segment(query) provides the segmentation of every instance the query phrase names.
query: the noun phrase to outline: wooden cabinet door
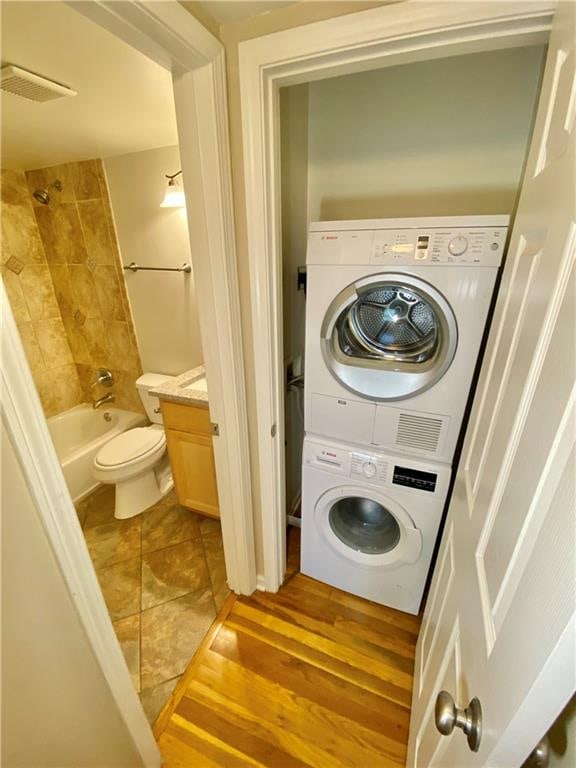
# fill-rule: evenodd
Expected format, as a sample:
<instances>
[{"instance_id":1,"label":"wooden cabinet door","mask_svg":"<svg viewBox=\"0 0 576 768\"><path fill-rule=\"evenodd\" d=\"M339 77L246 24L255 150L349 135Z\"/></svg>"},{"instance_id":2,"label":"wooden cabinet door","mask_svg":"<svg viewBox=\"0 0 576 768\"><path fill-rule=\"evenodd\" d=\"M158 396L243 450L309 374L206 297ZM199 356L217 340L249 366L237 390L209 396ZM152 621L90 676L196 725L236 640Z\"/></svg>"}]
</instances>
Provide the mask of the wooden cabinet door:
<instances>
[{"instance_id":1,"label":"wooden cabinet door","mask_svg":"<svg viewBox=\"0 0 576 768\"><path fill-rule=\"evenodd\" d=\"M168 429L166 433L168 450L172 468L177 495L180 504L186 507L214 517L219 517L217 486L211 437Z\"/></svg>"}]
</instances>

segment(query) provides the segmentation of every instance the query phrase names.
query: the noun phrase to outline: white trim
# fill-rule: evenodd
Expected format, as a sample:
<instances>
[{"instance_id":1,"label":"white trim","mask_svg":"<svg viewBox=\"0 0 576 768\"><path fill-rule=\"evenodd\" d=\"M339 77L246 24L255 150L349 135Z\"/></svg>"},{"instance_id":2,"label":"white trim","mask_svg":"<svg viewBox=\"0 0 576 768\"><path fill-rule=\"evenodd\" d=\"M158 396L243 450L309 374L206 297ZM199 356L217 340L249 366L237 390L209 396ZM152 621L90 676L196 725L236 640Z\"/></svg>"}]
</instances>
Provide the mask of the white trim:
<instances>
[{"instance_id":1,"label":"white trim","mask_svg":"<svg viewBox=\"0 0 576 768\"><path fill-rule=\"evenodd\" d=\"M267 590L276 591L282 583L285 569L284 448L282 367L281 262L278 88L282 86L393 64L542 41L542 35L548 32L555 4L550 2L455 3L407 1L288 30L243 42L239 46L239 66L246 202L248 252L250 256L250 273L253 349L255 361L254 375L259 387L256 409L260 476L259 501L264 547L264 582Z\"/></svg>"},{"instance_id":2,"label":"white trim","mask_svg":"<svg viewBox=\"0 0 576 768\"><path fill-rule=\"evenodd\" d=\"M174 86L184 183L188 203L187 208L204 357L210 390L210 412L212 421L219 424L220 436L213 438L218 482L219 502L229 587L236 592L249 595L257 588L250 479L247 418L240 319L240 308L233 225L230 162L228 151L224 56L222 52L211 65L174 79Z\"/></svg>"},{"instance_id":3,"label":"white trim","mask_svg":"<svg viewBox=\"0 0 576 768\"><path fill-rule=\"evenodd\" d=\"M155 767L161 765L161 757L134 687L113 628L101 591L51 438L4 287L3 281L0 285L0 303L2 307L2 409L9 434L48 540L57 560L95 655L122 717L145 766Z\"/></svg>"},{"instance_id":4,"label":"white trim","mask_svg":"<svg viewBox=\"0 0 576 768\"><path fill-rule=\"evenodd\" d=\"M119 2L115 0L68 0L67 4L148 57L169 71L182 73L193 70L211 62L220 52L222 47L218 40L176 2Z\"/></svg>"}]
</instances>

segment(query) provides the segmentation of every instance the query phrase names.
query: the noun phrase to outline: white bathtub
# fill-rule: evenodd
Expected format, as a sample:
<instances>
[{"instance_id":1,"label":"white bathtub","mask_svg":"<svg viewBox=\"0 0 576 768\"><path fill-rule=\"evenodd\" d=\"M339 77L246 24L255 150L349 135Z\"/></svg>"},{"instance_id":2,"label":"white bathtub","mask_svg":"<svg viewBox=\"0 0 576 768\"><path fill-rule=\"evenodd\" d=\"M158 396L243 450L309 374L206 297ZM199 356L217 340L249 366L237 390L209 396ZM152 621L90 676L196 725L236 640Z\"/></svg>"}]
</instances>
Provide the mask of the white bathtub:
<instances>
[{"instance_id":1,"label":"white bathtub","mask_svg":"<svg viewBox=\"0 0 576 768\"><path fill-rule=\"evenodd\" d=\"M131 428L145 424L147 420L143 415L122 409L102 407L96 410L87 404L82 404L47 420L50 433L73 501L77 502L87 495L100 484L92 476L92 467L94 458L101 447L115 436Z\"/></svg>"}]
</instances>

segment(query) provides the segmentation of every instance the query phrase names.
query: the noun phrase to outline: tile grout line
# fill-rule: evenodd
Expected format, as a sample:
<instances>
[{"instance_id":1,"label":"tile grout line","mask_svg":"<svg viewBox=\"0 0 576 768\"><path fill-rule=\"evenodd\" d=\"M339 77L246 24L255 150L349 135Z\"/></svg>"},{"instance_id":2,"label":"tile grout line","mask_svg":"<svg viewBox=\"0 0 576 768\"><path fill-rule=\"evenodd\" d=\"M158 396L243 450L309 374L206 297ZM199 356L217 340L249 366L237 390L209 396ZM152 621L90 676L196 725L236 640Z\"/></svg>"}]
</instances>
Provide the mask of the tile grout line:
<instances>
[{"instance_id":1,"label":"tile grout line","mask_svg":"<svg viewBox=\"0 0 576 768\"><path fill-rule=\"evenodd\" d=\"M202 519L197 520L198 533L161 547L144 552L143 547L145 537L144 528L144 517L145 511L140 518L139 533L139 553L98 568L91 561L97 573L101 573L130 561L139 558L139 609L137 613L133 613L113 619L109 612L112 623L123 621L138 616L138 694L140 698L143 690L148 691L181 677L181 675L170 677L144 689L142 687L143 647L143 613L209 589L213 611L217 617L220 611L217 607L213 575L209 566L206 548L206 539L221 539L221 530L213 530L203 531L201 527ZM145 555L151 555L191 542L199 542L207 576L206 584L176 597L158 603L147 608L143 608L143 572ZM110 521L91 526L85 527L89 516L88 512L92 505L88 502L82 528L85 537L87 531L115 522L116 518L112 517ZM88 497L95 502L98 495L98 491ZM186 509L198 518L202 517L199 513ZM185 509L177 504L171 505Z\"/></svg>"}]
</instances>

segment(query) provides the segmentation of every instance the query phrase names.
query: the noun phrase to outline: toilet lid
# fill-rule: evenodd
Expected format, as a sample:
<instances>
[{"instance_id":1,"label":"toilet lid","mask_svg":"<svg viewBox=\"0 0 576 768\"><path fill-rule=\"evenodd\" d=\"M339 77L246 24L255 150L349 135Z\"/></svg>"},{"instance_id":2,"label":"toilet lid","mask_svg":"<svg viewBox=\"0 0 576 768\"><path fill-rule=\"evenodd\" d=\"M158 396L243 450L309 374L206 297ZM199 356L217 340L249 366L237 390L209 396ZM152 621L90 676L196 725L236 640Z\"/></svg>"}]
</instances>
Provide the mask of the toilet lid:
<instances>
[{"instance_id":1,"label":"toilet lid","mask_svg":"<svg viewBox=\"0 0 576 768\"><path fill-rule=\"evenodd\" d=\"M152 451L165 441L164 431L160 429L155 429L148 427L130 429L114 438L101 449L97 457L97 463L103 466L114 466L135 460Z\"/></svg>"}]
</instances>

